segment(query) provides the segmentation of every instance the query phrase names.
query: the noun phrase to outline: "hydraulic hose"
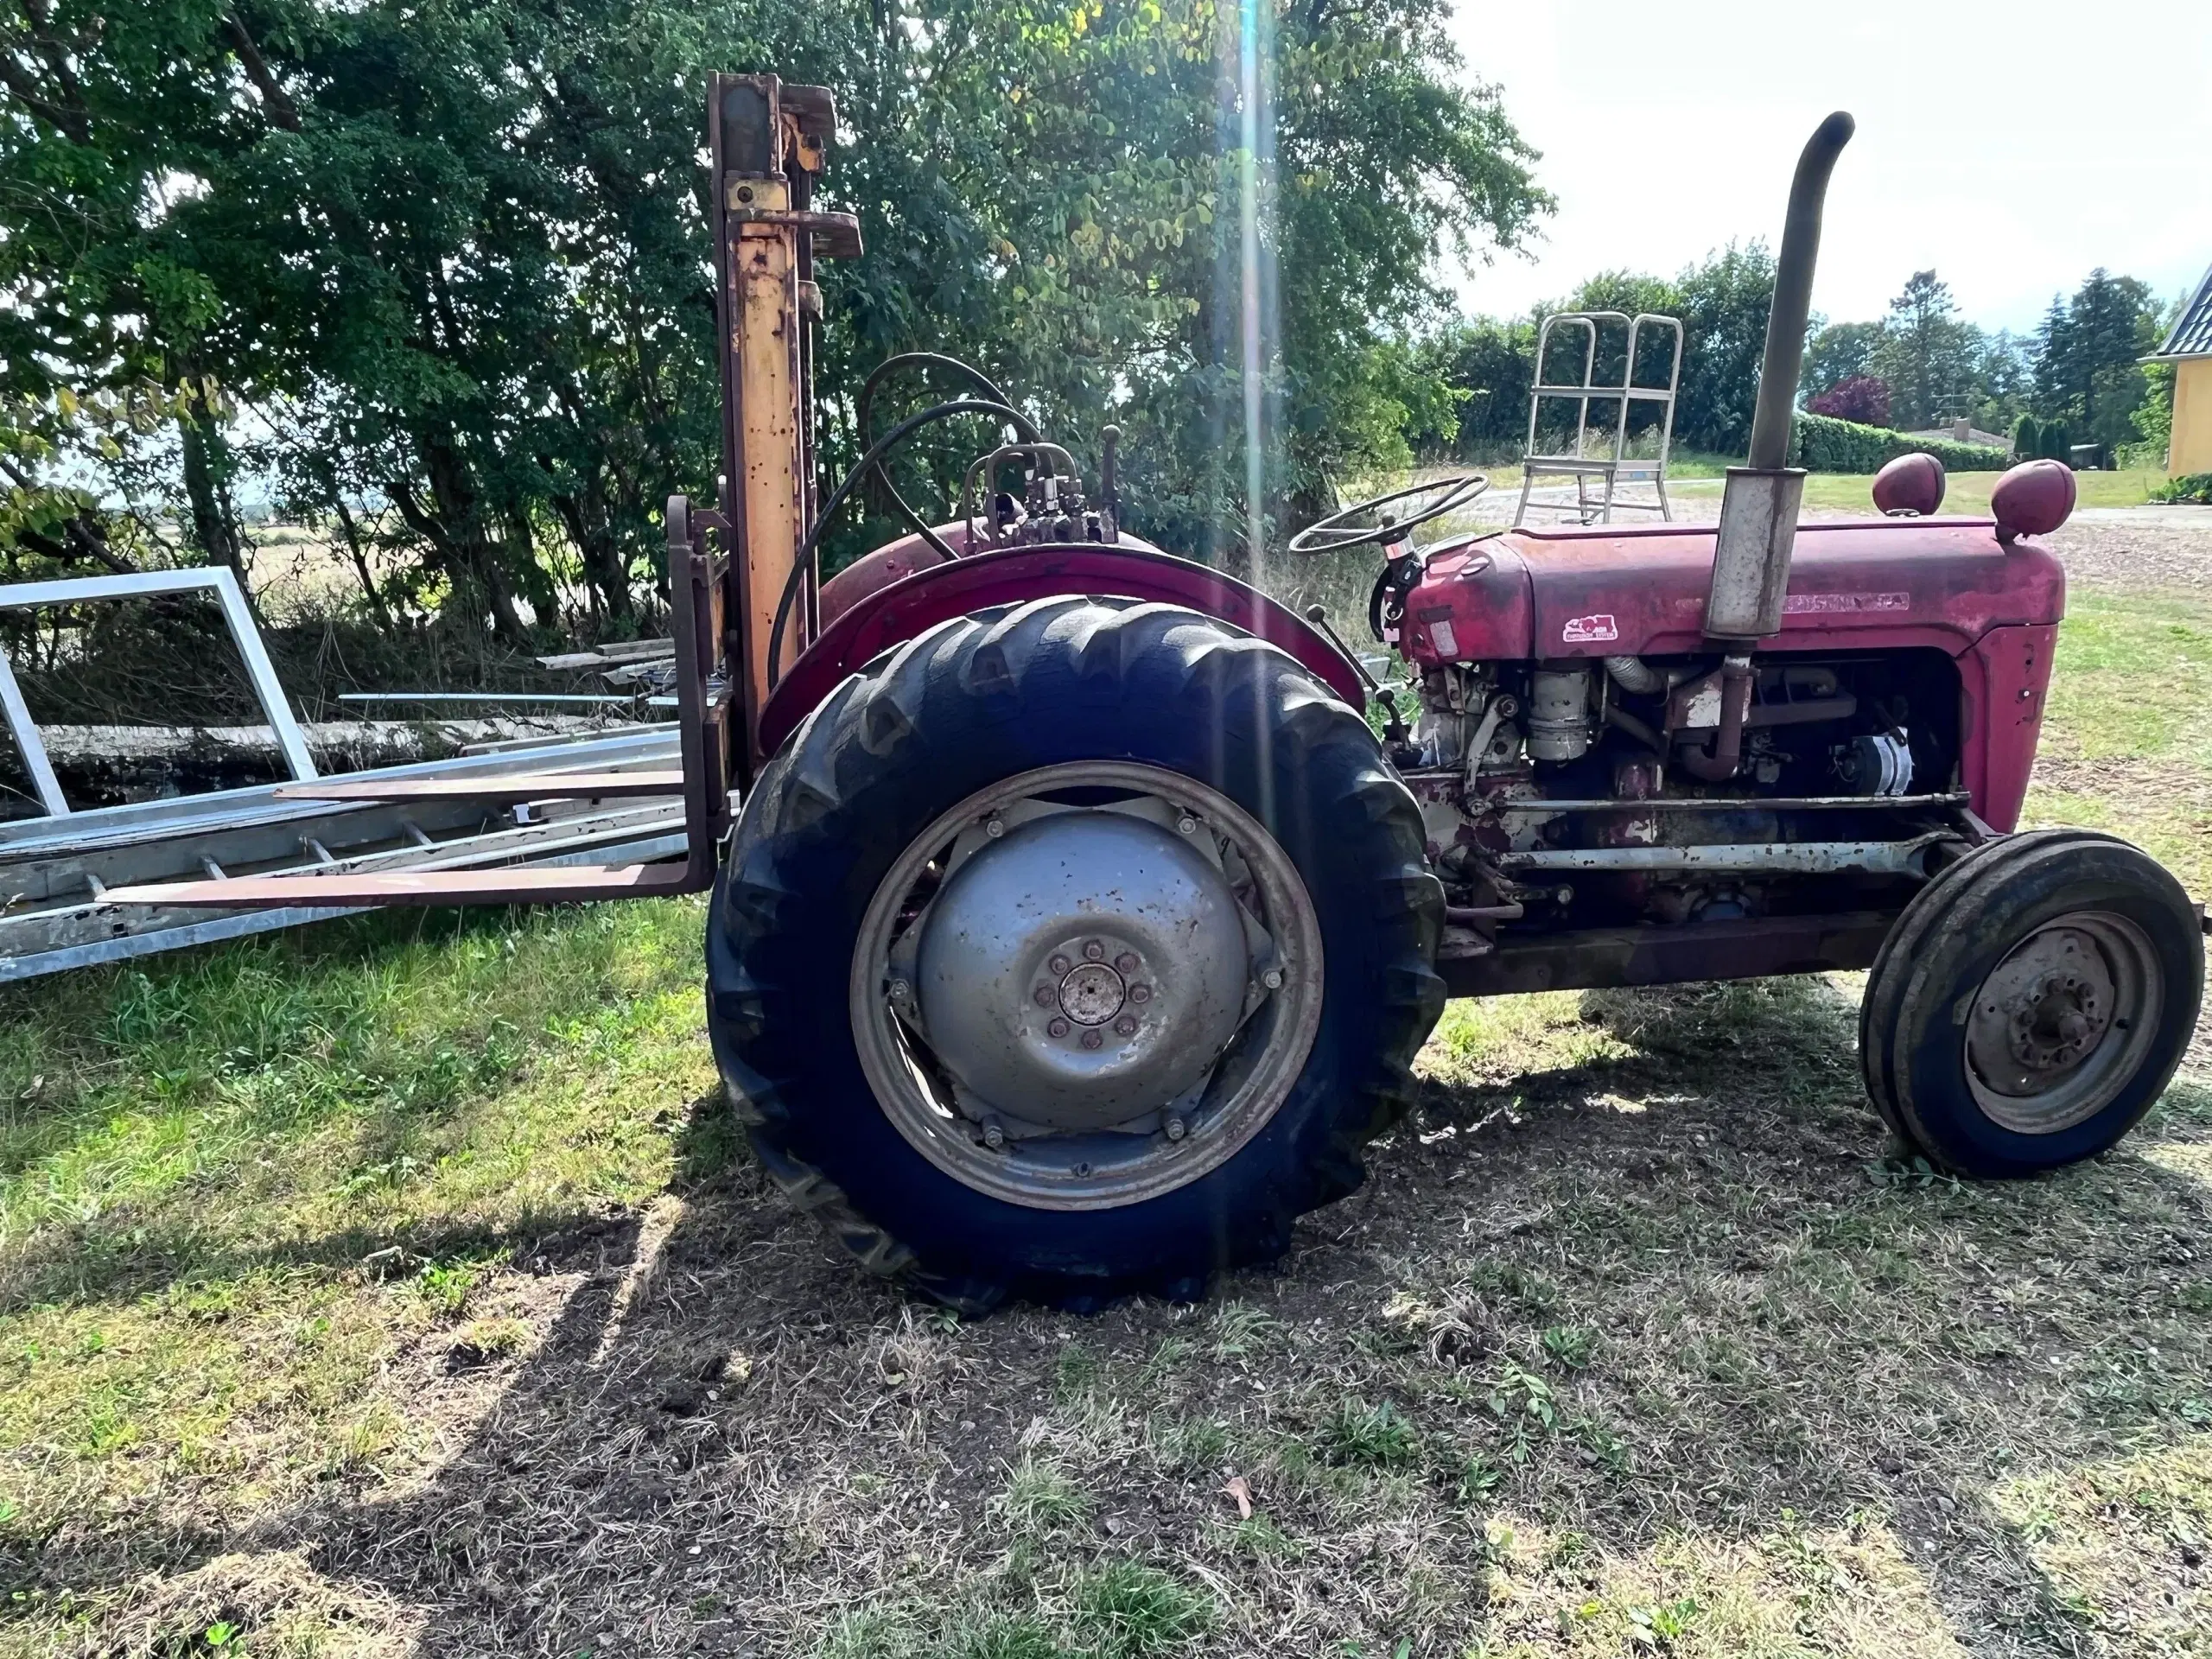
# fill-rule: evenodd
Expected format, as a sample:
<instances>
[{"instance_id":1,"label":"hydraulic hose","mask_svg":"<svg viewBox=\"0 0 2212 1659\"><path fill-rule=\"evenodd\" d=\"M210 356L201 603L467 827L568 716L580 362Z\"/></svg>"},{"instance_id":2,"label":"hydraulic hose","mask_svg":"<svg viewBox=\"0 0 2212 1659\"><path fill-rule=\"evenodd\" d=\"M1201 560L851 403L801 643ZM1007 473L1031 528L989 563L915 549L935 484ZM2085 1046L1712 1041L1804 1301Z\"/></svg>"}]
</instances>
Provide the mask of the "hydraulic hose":
<instances>
[{"instance_id":1,"label":"hydraulic hose","mask_svg":"<svg viewBox=\"0 0 2212 1659\"><path fill-rule=\"evenodd\" d=\"M869 441L873 401L878 387L890 374L902 368L941 369L960 376L987 400L1010 407L1012 401L1000 386L976 366L946 354L930 352L906 352L885 359L864 380L856 402L856 429L864 446ZM895 512L946 561L958 556L898 491L880 458L872 468Z\"/></svg>"},{"instance_id":2,"label":"hydraulic hose","mask_svg":"<svg viewBox=\"0 0 2212 1659\"><path fill-rule=\"evenodd\" d=\"M1038 442L1037 429L1026 416L1004 403L975 399L957 399L937 404L902 421L868 448L830 497L799 546L774 616L766 658L768 686L772 690L779 682L782 645L791 614L813 564L821 534L861 481L893 447L926 424L963 415L989 416L1014 427L1028 442ZM947 557L955 556L948 547L944 549Z\"/></svg>"}]
</instances>

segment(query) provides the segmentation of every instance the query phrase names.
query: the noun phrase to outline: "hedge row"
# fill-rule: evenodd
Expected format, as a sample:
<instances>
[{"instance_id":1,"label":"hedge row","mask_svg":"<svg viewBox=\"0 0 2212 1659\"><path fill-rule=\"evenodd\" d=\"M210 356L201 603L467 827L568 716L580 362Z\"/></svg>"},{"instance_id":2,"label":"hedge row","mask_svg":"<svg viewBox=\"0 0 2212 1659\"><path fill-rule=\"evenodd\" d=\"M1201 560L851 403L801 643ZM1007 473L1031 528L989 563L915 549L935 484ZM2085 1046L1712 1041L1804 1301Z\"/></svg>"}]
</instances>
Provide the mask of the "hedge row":
<instances>
[{"instance_id":1,"label":"hedge row","mask_svg":"<svg viewBox=\"0 0 2212 1659\"><path fill-rule=\"evenodd\" d=\"M2002 470L2010 459L2008 451L1995 447L1917 439L1897 431L1808 413L1797 415L1793 441L1793 463L1812 472L1842 474L1874 474L1892 459L1909 453L1925 453L1936 456L1948 471Z\"/></svg>"}]
</instances>

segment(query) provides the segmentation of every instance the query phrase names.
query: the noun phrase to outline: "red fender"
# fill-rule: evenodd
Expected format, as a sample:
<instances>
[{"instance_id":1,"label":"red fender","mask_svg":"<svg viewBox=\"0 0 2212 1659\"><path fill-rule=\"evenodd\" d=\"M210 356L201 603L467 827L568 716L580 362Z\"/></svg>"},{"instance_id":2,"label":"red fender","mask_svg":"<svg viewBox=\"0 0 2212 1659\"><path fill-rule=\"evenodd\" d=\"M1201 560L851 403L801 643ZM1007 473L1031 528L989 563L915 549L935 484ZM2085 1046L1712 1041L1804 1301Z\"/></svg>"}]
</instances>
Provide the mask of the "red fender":
<instances>
[{"instance_id":1,"label":"red fender","mask_svg":"<svg viewBox=\"0 0 2212 1659\"><path fill-rule=\"evenodd\" d=\"M1156 551L1089 543L1007 548L922 569L860 599L833 622L778 683L760 717L760 742L763 753L772 753L835 687L880 654L943 621L994 607L1069 594L1095 594L1179 605L1216 618L1281 647L1354 709L1364 710L1363 690L1354 669L1327 639L1294 613L1249 586L1206 567Z\"/></svg>"}]
</instances>

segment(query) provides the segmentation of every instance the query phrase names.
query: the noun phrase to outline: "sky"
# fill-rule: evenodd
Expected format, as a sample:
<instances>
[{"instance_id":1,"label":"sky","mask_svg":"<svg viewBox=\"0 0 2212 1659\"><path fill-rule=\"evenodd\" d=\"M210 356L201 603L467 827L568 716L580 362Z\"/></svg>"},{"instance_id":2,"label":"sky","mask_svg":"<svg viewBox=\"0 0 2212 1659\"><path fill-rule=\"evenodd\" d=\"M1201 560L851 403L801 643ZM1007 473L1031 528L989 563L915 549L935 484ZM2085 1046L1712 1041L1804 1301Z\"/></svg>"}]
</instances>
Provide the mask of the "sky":
<instances>
[{"instance_id":1,"label":"sky","mask_svg":"<svg viewBox=\"0 0 2212 1659\"><path fill-rule=\"evenodd\" d=\"M2056 291L2071 291L2095 265L2145 280L2164 299L2191 287L2212 262L2212 0L2069 0L1961 6L1895 1L1580 0L1458 0L1452 29L1471 74L1500 86L1508 115L1543 156L1534 170L1559 203L1529 251L1448 272L1470 312L1516 315L1606 268L1669 274L1733 238L1777 241L1789 177L1802 142L1831 109L1849 110L1859 124L1831 184L1814 306L1833 321L1878 318L1912 271L1932 267L1950 285L1964 317L1991 329L2032 330Z\"/></svg>"}]
</instances>

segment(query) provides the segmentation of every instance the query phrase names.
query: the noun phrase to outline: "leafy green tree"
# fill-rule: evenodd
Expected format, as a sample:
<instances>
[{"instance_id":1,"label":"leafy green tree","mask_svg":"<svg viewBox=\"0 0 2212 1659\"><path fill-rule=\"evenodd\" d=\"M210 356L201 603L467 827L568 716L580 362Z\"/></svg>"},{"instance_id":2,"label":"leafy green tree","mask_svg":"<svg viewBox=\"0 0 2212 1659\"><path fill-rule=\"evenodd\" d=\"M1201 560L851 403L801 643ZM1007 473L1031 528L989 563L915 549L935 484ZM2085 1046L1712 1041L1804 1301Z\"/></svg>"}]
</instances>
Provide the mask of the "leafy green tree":
<instances>
[{"instance_id":1,"label":"leafy green tree","mask_svg":"<svg viewBox=\"0 0 2212 1659\"><path fill-rule=\"evenodd\" d=\"M1914 272L1901 292L1891 301L1881 341L1874 353L1874 371L1892 390L1892 422L1902 430L1926 429L1949 417L1971 412L1975 365L1983 348L1980 331L1955 316L1955 303L1948 286L1932 270Z\"/></svg>"},{"instance_id":2,"label":"leafy green tree","mask_svg":"<svg viewBox=\"0 0 2212 1659\"><path fill-rule=\"evenodd\" d=\"M1688 346L1675 427L1680 442L1703 451L1732 456L1747 452L1775 279L1774 257L1762 241L1732 245L1684 271L1677 280Z\"/></svg>"},{"instance_id":3,"label":"leafy green tree","mask_svg":"<svg viewBox=\"0 0 2212 1659\"><path fill-rule=\"evenodd\" d=\"M1883 337L1883 327L1877 321L1822 322L1808 343L1802 376L1802 393L1808 399L1828 391L1847 380L1873 377L1873 359Z\"/></svg>"},{"instance_id":4,"label":"leafy green tree","mask_svg":"<svg viewBox=\"0 0 2212 1659\"><path fill-rule=\"evenodd\" d=\"M1971 391L1975 405L1974 417L1976 424L1986 431L2005 431L2025 408L2032 391L2032 361L2028 343L2005 328L1982 337L1980 352L1973 367Z\"/></svg>"},{"instance_id":5,"label":"leafy green tree","mask_svg":"<svg viewBox=\"0 0 2212 1659\"><path fill-rule=\"evenodd\" d=\"M2132 417L2149 392L2139 357L2157 346L2161 307L2147 284L2132 277L2115 277L2102 267L2094 270L2070 298L2055 297L2035 342L2034 393L2039 412L2064 417L2079 440L2115 447L2139 437Z\"/></svg>"},{"instance_id":6,"label":"leafy green tree","mask_svg":"<svg viewBox=\"0 0 2212 1659\"><path fill-rule=\"evenodd\" d=\"M238 480L257 468L287 503L334 521L374 607L490 626L513 640L566 610L623 632L658 564L658 505L673 489L709 495L718 449L706 181L697 161L709 73L765 69L832 86L842 110L830 202L860 213L868 251L825 270L823 459L836 467L858 454L854 390L889 351L925 346L978 359L1059 433L1085 435L1110 416L1128 429L1132 521L1195 551L1236 552L1244 533L1244 296L1256 300L1267 434L1261 518L1269 527L1327 505L1336 478L1405 454L1405 432L1439 419L1445 393L1404 341L1440 302L1425 274L1439 252L1512 245L1546 204L1494 92L1459 77L1440 0L1261 8L1249 41L1214 0L950 0L826 10L732 0L697 7L643 0L168 0L125 7L54 0L0 39L10 120L0 125L0 181L15 203L0 240L0 389L40 397L54 388L218 378L251 418L192 407L172 417L180 509L202 557L236 560ZM941 486L980 432L920 452ZM833 555L884 528L864 522L841 529Z\"/></svg>"},{"instance_id":7,"label":"leafy green tree","mask_svg":"<svg viewBox=\"0 0 2212 1659\"><path fill-rule=\"evenodd\" d=\"M2012 438L2012 448L2014 456L2022 460L2035 458L2041 454L2042 430L2032 414L2023 412L2014 425Z\"/></svg>"},{"instance_id":8,"label":"leafy green tree","mask_svg":"<svg viewBox=\"0 0 2212 1659\"><path fill-rule=\"evenodd\" d=\"M2176 365L2171 360L2145 364L2145 397L2130 416L2136 435L2133 454L2126 464L2146 466L2163 470L2167 464L2171 439Z\"/></svg>"},{"instance_id":9,"label":"leafy green tree","mask_svg":"<svg viewBox=\"0 0 2212 1659\"><path fill-rule=\"evenodd\" d=\"M1517 455L1525 435L1536 331L1534 323L1481 317L1457 320L1424 339L1417 348L1421 374L1446 391L1446 418L1408 432L1408 442L1424 456L1490 462Z\"/></svg>"},{"instance_id":10,"label":"leafy green tree","mask_svg":"<svg viewBox=\"0 0 2212 1659\"><path fill-rule=\"evenodd\" d=\"M1255 74L1245 84L1235 13L1195 0L1163 9L1147 0L1078 8L964 0L929 65L936 103L977 115L977 176L967 196L1009 280L979 296L982 329L1010 383L1032 390L1054 425L1082 434L1110 415L1125 428L1134 524L1188 548L1237 555L1244 521L1243 356L1248 294L1259 341L1270 444L1261 460L1266 522L1311 516L1331 506L1335 480L1407 454L1402 435L1422 400L1441 395L1408 378L1411 361L1395 342L1442 304L1426 276L1433 253L1459 242L1473 252L1517 238L1545 201L1529 181L1526 152L1488 90L1452 85L1442 6L1411 0L1371 8L1278 7L1260 11ZM1248 162L1256 194L1249 271L1243 226Z\"/></svg>"}]
</instances>

